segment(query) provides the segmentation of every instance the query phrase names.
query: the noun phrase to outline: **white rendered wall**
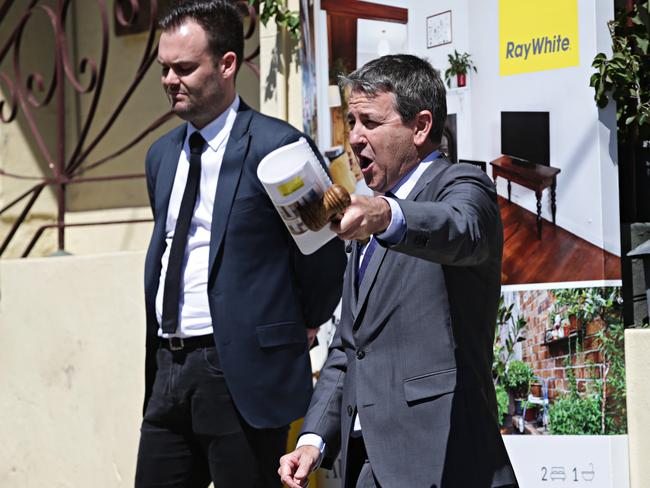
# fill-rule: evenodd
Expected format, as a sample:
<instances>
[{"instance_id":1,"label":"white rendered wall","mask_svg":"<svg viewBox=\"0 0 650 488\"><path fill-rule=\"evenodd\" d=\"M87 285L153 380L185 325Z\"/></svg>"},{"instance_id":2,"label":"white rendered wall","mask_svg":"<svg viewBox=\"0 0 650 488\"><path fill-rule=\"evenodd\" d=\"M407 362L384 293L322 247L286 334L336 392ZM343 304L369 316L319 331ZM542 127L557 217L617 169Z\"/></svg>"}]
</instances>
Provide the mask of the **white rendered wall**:
<instances>
[{"instance_id":1,"label":"white rendered wall","mask_svg":"<svg viewBox=\"0 0 650 488\"><path fill-rule=\"evenodd\" d=\"M0 486L25 488L49 486L66 487L133 487L144 386L144 344L145 328L143 282L144 252L79 257L42 258L0 261L0 334L3 338L3 351L0 355L0 410L2 416L0 430Z\"/></svg>"},{"instance_id":2,"label":"white rendered wall","mask_svg":"<svg viewBox=\"0 0 650 488\"><path fill-rule=\"evenodd\" d=\"M625 334L625 349L626 371L628 429L629 433L630 471L631 488L644 488L650 486L650 465L648 461L648 454L650 450L650 384L648 380L648 371L650 371L650 358L648 354L650 347L650 329L626 329Z\"/></svg>"}]
</instances>

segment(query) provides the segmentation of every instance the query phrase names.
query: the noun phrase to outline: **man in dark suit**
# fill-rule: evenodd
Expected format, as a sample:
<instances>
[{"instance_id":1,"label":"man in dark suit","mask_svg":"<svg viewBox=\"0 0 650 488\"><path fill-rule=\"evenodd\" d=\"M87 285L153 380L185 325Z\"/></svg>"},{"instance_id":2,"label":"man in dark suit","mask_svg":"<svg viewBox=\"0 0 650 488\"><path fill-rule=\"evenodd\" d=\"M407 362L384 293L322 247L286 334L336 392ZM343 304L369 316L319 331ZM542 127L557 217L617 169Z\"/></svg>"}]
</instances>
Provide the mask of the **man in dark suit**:
<instances>
[{"instance_id":1,"label":"man in dark suit","mask_svg":"<svg viewBox=\"0 0 650 488\"><path fill-rule=\"evenodd\" d=\"M145 288L147 321L146 394L136 475L136 487L207 487L211 480L216 486L277 487L277 458L286 451L288 424L304 415L313 389L308 349L319 325L329 319L340 297L345 258L342 242L335 238L312 255L302 256L255 174L260 160L272 150L299 139L303 135L285 123L254 111L236 94L235 77L243 57L243 26L237 10L227 1L189 1L174 8L159 22L162 30L157 58L162 68L162 83L175 113L186 122L153 143L146 160L147 183L155 224L145 266Z\"/></svg>"},{"instance_id":2,"label":"man in dark suit","mask_svg":"<svg viewBox=\"0 0 650 488\"><path fill-rule=\"evenodd\" d=\"M345 273L341 321L307 413L297 449L281 459L279 472L284 482L292 488L306 485L307 474L319 465L328 467L340 451L345 487L479 488L516 486L516 480L496 422L496 402L491 373L493 336L500 290L502 230L494 185L484 173L470 165L452 164L437 150L446 116L445 88L438 74L427 62L410 55L396 55L373 60L343 80L350 89L349 108L350 141L369 187L386 195L375 197L354 196L340 223L332 227L345 239L371 239L354 250Z\"/></svg>"}]
</instances>

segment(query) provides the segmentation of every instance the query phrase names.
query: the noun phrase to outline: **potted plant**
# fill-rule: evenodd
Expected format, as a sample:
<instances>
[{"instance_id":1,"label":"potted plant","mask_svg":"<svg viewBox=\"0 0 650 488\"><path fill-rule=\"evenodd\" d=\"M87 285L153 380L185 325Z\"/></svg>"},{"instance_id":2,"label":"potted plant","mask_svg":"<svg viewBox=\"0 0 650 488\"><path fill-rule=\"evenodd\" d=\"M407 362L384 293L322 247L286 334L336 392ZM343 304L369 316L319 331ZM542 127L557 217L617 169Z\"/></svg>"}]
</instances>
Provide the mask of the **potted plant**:
<instances>
[{"instance_id":1,"label":"potted plant","mask_svg":"<svg viewBox=\"0 0 650 488\"><path fill-rule=\"evenodd\" d=\"M448 59L450 66L445 72L445 78L449 86L451 86L451 77L455 75L457 79L457 87L464 87L466 84L466 77L469 70L472 69L477 73L477 69L470 58L470 54L466 53L458 53L455 49L453 54L448 54Z\"/></svg>"},{"instance_id":2,"label":"potted plant","mask_svg":"<svg viewBox=\"0 0 650 488\"><path fill-rule=\"evenodd\" d=\"M504 385L511 395L514 401L516 415L522 415L522 401L525 400L529 392L530 384L533 379L533 372L531 367L522 361L518 360L513 360L509 362L506 373Z\"/></svg>"},{"instance_id":3,"label":"potted plant","mask_svg":"<svg viewBox=\"0 0 650 488\"><path fill-rule=\"evenodd\" d=\"M523 414L525 422L536 422L539 412L539 405L526 400L523 403Z\"/></svg>"}]
</instances>

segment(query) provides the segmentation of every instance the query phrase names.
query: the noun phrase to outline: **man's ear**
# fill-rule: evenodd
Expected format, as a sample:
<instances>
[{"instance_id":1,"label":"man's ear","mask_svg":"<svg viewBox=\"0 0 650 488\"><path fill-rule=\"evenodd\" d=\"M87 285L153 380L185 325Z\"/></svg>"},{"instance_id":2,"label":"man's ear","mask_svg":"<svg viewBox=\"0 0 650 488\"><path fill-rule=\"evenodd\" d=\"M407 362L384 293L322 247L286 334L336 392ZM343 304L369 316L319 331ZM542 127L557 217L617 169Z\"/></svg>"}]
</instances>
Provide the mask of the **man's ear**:
<instances>
[{"instance_id":1,"label":"man's ear","mask_svg":"<svg viewBox=\"0 0 650 488\"><path fill-rule=\"evenodd\" d=\"M222 55L221 62L219 67L221 75L224 79L234 79L235 75L237 71L237 56L234 52L230 51Z\"/></svg>"},{"instance_id":2,"label":"man's ear","mask_svg":"<svg viewBox=\"0 0 650 488\"><path fill-rule=\"evenodd\" d=\"M424 145L428 140L430 131L432 130L432 114L429 110L424 110L419 112L416 116L415 125L414 140L414 144L419 147Z\"/></svg>"}]
</instances>

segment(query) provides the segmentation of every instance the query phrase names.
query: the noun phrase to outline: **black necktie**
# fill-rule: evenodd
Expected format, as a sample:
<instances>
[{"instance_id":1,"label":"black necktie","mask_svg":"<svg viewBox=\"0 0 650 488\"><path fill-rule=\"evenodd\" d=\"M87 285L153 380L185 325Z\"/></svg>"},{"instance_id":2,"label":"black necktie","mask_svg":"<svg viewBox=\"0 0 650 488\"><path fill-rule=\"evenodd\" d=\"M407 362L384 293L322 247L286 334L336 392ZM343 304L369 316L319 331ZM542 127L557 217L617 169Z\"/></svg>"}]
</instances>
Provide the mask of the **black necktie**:
<instances>
[{"instance_id":1,"label":"black necktie","mask_svg":"<svg viewBox=\"0 0 650 488\"><path fill-rule=\"evenodd\" d=\"M168 261L163 294L162 319L162 329L164 333L171 334L175 333L178 326L180 291L183 278L182 273L188 234L198 193L201 169L201 155L206 142L197 130L189 138L190 155L188 175L175 227Z\"/></svg>"}]
</instances>

